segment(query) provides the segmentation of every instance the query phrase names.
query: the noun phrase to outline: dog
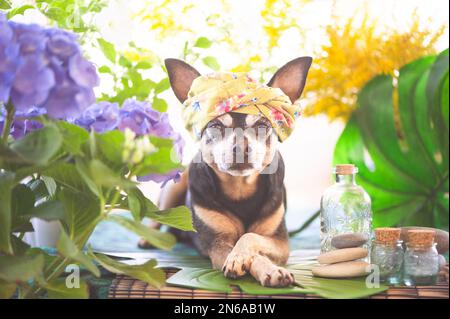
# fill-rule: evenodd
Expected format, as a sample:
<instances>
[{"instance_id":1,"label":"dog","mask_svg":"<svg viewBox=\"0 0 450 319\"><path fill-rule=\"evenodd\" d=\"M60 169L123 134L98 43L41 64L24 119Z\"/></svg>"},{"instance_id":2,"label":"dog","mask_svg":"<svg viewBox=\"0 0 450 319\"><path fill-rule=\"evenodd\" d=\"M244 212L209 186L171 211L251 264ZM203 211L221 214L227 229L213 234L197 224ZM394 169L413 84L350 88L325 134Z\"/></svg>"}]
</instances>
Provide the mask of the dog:
<instances>
[{"instance_id":1,"label":"dog","mask_svg":"<svg viewBox=\"0 0 450 319\"><path fill-rule=\"evenodd\" d=\"M283 183L285 171L282 157L277 149L278 138L270 122L264 116L229 112L215 118L208 123L201 133L199 153L182 175L180 181L163 189L159 202L160 208L165 209L185 204L191 209L194 226L197 232L184 233L180 231L173 231L181 241L190 241L202 255L209 257L214 268L221 269L227 278L238 278L250 273L262 286L273 287L284 287L293 284L295 280L292 274L282 266L286 264L289 255L288 234L285 223L286 199L286 191ZM305 86L308 72L312 61L311 57L302 57L291 61L279 69L268 83L269 87L280 88L293 104L299 99ZM167 59L165 63L173 92L180 102L185 102L193 81L201 75L196 69L181 60ZM257 138L251 132L264 132L264 138ZM156 223L150 227L159 227ZM145 242L140 242L141 246L145 246Z\"/></svg>"}]
</instances>

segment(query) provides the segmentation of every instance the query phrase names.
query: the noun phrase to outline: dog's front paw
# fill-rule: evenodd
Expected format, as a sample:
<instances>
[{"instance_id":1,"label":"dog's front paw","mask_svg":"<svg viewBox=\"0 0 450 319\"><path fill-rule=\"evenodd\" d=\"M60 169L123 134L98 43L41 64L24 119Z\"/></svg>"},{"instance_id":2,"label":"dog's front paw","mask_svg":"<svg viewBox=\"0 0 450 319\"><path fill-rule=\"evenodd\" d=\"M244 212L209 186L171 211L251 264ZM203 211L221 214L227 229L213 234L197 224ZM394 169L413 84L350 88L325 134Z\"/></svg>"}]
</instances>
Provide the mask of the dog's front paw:
<instances>
[{"instance_id":1,"label":"dog's front paw","mask_svg":"<svg viewBox=\"0 0 450 319\"><path fill-rule=\"evenodd\" d=\"M241 277L248 273L250 268L255 255L244 252L240 252L236 253L232 251L228 256L222 268L225 276L232 279L236 278Z\"/></svg>"},{"instance_id":2,"label":"dog's front paw","mask_svg":"<svg viewBox=\"0 0 450 319\"><path fill-rule=\"evenodd\" d=\"M285 287L291 285L295 282L294 276L287 269L278 266L274 264L267 258L262 256L258 256L258 257L254 259L252 266L251 273L260 283L262 285L268 287Z\"/></svg>"},{"instance_id":3,"label":"dog's front paw","mask_svg":"<svg viewBox=\"0 0 450 319\"><path fill-rule=\"evenodd\" d=\"M270 287L286 287L293 284L295 280L293 276L289 271L284 268L276 266L274 268L269 271L268 271L260 278L260 282L263 286Z\"/></svg>"}]
</instances>

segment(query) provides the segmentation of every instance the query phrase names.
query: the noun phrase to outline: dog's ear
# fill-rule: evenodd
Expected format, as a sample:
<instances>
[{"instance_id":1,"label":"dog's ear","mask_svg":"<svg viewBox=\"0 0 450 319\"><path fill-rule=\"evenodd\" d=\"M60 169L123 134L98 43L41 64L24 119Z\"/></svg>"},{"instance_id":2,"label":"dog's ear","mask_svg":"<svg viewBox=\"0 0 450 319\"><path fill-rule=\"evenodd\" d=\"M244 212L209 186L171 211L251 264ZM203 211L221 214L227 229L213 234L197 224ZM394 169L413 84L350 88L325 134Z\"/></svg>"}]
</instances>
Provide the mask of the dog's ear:
<instances>
[{"instance_id":1,"label":"dog's ear","mask_svg":"<svg viewBox=\"0 0 450 319\"><path fill-rule=\"evenodd\" d=\"M165 59L165 65L167 70L171 86L178 100L182 103L187 99L190 88L194 79L200 76L200 73L194 68L188 64L183 61L176 59Z\"/></svg>"},{"instance_id":2,"label":"dog's ear","mask_svg":"<svg viewBox=\"0 0 450 319\"><path fill-rule=\"evenodd\" d=\"M269 82L268 86L276 88L280 88L290 99L293 104L301 95L303 91L304 87L306 83L306 78L310 67L312 62L312 57L300 57L289 62L282 67L277 71Z\"/></svg>"}]
</instances>

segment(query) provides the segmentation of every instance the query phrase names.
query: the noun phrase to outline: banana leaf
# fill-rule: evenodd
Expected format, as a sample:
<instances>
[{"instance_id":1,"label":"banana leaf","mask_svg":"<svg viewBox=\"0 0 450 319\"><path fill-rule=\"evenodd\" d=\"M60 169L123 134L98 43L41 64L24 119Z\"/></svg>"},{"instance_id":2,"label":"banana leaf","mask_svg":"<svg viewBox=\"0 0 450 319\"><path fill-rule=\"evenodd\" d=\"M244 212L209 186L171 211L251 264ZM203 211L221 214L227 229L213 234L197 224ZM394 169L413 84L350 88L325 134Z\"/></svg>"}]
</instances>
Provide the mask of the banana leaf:
<instances>
[{"instance_id":1,"label":"banana leaf","mask_svg":"<svg viewBox=\"0 0 450 319\"><path fill-rule=\"evenodd\" d=\"M380 75L369 82L358 95L359 108L354 112L336 145L334 163L353 163L359 167L358 183L367 190L372 199L373 219L374 226L406 226L417 225L435 227L448 230L449 220L449 90L449 54L448 49L437 56L424 57L404 66L399 73L397 91L393 88L394 79L387 75Z\"/></svg>"},{"instance_id":2,"label":"banana leaf","mask_svg":"<svg viewBox=\"0 0 450 319\"><path fill-rule=\"evenodd\" d=\"M372 288L367 287L364 278L352 279L334 279L316 278L312 276L311 269L312 264L308 261L307 263L288 266L288 269L293 273L297 285L283 288L271 288L262 286L254 279L250 275L239 279L227 279L221 271L208 268L184 268L175 274L166 281L167 284L196 289L203 289L220 292L229 293L232 291L232 286L237 286L245 293L253 295L303 294L316 294L322 297L336 299L347 299L362 298L385 291L389 287L382 285Z\"/></svg>"}]
</instances>

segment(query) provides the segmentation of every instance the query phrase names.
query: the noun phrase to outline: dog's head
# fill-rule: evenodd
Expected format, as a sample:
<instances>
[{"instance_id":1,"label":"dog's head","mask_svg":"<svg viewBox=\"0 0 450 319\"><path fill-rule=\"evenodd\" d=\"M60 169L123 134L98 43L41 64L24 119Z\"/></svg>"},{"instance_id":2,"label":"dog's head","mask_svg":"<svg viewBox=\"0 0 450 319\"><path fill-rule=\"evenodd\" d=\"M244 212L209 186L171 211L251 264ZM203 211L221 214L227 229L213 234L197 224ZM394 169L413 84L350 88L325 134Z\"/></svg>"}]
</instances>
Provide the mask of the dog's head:
<instances>
[{"instance_id":1,"label":"dog's head","mask_svg":"<svg viewBox=\"0 0 450 319\"><path fill-rule=\"evenodd\" d=\"M210 121L201 133L201 153L203 161L215 169L234 176L246 176L263 171L273 160L276 153L278 141L277 135L269 120L262 116L232 112L222 115ZM281 89L290 99L293 104L300 96L304 88L308 71L312 60L308 57L302 57L289 62L277 71L269 82L268 86ZM165 62L172 88L177 98L183 103L187 98L192 83L200 74L196 69L180 60L168 58Z\"/></svg>"}]
</instances>

